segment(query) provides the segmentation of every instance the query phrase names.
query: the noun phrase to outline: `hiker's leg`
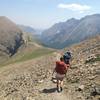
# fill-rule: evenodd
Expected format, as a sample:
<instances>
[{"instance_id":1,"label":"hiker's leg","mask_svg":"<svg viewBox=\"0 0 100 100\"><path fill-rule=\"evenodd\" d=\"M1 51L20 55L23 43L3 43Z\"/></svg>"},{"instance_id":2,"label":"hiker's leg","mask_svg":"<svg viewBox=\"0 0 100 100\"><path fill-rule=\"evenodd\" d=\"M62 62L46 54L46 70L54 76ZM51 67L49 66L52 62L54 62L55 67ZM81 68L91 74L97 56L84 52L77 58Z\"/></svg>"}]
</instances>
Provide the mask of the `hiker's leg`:
<instances>
[{"instance_id":1,"label":"hiker's leg","mask_svg":"<svg viewBox=\"0 0 100 100\"><path fill-rule=\"evenodd\" d=\"M57 90L60 86L60 80L58 72L56 76L57 82Z\"/></svg>"},{"instance_id":2,"label":"hiker's leg","mask_svg":"<svg viewBox=\"0 0 100 100\"><path fill-rule=\"evenodd\" d=\"M61 83L59 79L57 79L57 87L60 87L60 83Z\"/></svg>"},{"instance_id":3,"label":"hiker's leg","mask_svg":"<svg viewBox=\"0 0 100 100\"><path fill-rule=\"evenodd\" d=\"M59 79L59 89L61 86L61 81Z\"/></svg>"},{"instance_id":4,"label":"hiker's leg","mask_svg":"<svg viewBox=\"0 0 100 100\"><path fill-rule=\"evenodd\" d=\"M63 87L63 79L61 82L61 87Z\"/></svg>"},{"instance_id":5,"label":"hiker's leg","mask_svg":"<svg viewBox=\"0 0 100 100\"><path fill-rule=\"evenodd\" d=\"M64 74L63 76L59 74L58 73L56 77L57 79L57 91L60 92L62 91L63 82L62 81L64 77Z\"/></svg>"},{"instance_id":6,"label":"hiker's leg","mask_svg":"<svg viewBox=\"0 0 100 100\"><path fill-rule=\"evenodd\" d=\"M60 87L62 92L63 88L63 79L61 82L61 86Z\"/></svg>"},{"instance_id":7,"label":"hiker's leg","mask_svg":"<svg viewBox=\"0 0 100 100\"><path fill-rule=\"evenodd\" d=\"M61 87L60 89L61 85L61 81L59 80L57 80L57 91L60 92L61 91Z\"/></svg>"}]
</instances>

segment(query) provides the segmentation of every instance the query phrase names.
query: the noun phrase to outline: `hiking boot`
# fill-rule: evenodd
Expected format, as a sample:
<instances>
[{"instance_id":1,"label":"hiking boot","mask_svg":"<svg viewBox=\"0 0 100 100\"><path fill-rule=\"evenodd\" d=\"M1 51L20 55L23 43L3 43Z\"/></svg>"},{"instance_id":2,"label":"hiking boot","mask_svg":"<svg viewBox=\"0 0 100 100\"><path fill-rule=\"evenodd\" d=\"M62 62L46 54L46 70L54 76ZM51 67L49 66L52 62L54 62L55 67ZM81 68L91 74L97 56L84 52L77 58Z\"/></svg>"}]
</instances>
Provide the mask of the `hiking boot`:
<instances>
[{"instance_id":1,"label":"hiking boot","mask_svg":"<svg viewBox=\"0 0 100 100\"><path fill-rule=\"evenodd\" d=\"M62 87L58 87L57 85L57 92L62 92Z\"/></svg>"},{"instance_id":2,"label":"hiking boot","mask_svg":"<svg viewBox=\"0 0 100 100\"><path fill-rule=\"evenodd\" d=\"M59 88L57 88L57 92L61 92L61 89Z\"/></svg>"},{"instance_id":3,"label":"hiking boot","mask_svg":"<svg viewBox=\"0 0 100 100\"><path fill-rule=\"evenodd\" d=\"M63 90L62 86L61 88L60 86L61 92Z\"/></svg>"}]
</instances>

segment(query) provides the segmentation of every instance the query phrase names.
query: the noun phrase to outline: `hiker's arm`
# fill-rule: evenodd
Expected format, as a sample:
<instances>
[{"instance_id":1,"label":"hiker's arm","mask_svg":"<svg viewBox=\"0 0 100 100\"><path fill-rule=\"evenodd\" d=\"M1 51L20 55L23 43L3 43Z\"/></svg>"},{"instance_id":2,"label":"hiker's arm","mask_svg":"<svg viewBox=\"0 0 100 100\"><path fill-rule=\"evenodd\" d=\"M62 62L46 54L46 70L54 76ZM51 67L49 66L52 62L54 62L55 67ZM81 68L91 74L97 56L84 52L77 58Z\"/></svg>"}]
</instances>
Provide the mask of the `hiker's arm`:
<instances>
[{"instance_id":1,"label":"hiker's arm","mask_svg":"<svg viewBox=\"0 0 100 100\"><path fill-rule=\"evenodd\" d=\"M73 65L69 64L68 69L72 67L71 66Z\"/></svg>"},{"instance_id":2,"label":"hiker's arm","mask_svg":"<svg viewBox=\"0 0 100 100\"><path fill-rule=\"evenodd\" d=\"M66 70L65 77L66 75L68 70L70 66L70 63L69 65L65 64Z\"/></svg>"},{"instance_id":3,"label":"hiker's arm","mask_svg":"<svg viewBox=\"0 0 100 100\"><path fill-rule=\"evenodd\" d=\"M70 63L68 66L67 64L67 68L70 68Z\"/></svg>"}]
</instances>

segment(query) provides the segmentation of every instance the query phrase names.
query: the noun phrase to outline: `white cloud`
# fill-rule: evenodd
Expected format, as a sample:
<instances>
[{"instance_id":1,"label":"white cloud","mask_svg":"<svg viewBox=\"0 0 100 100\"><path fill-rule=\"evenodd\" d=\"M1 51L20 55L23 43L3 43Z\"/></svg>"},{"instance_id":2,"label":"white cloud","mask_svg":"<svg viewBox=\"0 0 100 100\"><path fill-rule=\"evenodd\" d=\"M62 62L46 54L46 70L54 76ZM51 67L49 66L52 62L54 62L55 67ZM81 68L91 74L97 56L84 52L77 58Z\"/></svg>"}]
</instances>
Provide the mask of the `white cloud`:
<instances>
[{"instance_id":1,"label":"white cloud","mask_svg":"<svg viewBox=\"0 0 100 100\"><path fill-rule=\"evenodd\" d=\"M68 9L73 11L77 11L81 13L82 13L91 9L91 7L87 5L83 5L72 3L74 4L59 4L58 7L61 8Z\"/></svg>"}]
</instances>

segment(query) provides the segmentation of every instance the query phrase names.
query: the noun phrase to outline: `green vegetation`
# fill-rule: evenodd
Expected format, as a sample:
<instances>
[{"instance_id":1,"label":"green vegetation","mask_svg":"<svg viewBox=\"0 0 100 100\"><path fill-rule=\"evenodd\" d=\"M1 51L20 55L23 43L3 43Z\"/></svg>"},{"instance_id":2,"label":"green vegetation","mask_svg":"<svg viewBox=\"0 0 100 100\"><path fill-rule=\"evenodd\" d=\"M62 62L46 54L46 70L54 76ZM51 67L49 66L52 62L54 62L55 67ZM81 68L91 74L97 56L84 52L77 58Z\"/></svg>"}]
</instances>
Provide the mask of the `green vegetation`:
<instances>
[{"instance_id":1,"label":"green vegetation","mask_svg":"<svg viewBox=\"0 0 100 100\"><path fill-rule=\"evenodd\" d=\"M14 57L13 57L4 63L1 64L0 67L5 66L11 64L25 61L33 59L39 57L49 54L50 54L54 51L46 48L39 48L37 49L36 49L30 52L30 51L26 53L26 52L21 53L18 55Z\"/></svg>"},{"instance_id":2,"label":"green vegetation","mask_svg":"<svg viewBox=\"0 0 100 100\"><path fill-rule=\"evenodd\" d=\"M17 62L25 61L31 59L42 56L48 54L50 54L52 51L42 48L43 49L38 49L28 54L23 55L20 59L17 60Z\"/></svg>"},{"instance_id":3,"label":"green vegetation","mask_svg":"<svg viewBox=\"0 0 100 100\"><path fill-rule=\"evenodd\" d=\"M34 42L40 45L44 46L40 39L37 38L39 37L33 38L35 37L32 37L31 42Z\"/></svg>"},{"instance_id":4,"label":"green vegetation","mask_svg":"<svg viewBox=\"0 0 100 100\"><path fill-rule=\"evenodd\" d=\"M97 61L100 61L100 55L97 55L96 58L92 58L88 60L85 61L85 64L89 63L93 63Z\"/></svg>"}]
</instances>

